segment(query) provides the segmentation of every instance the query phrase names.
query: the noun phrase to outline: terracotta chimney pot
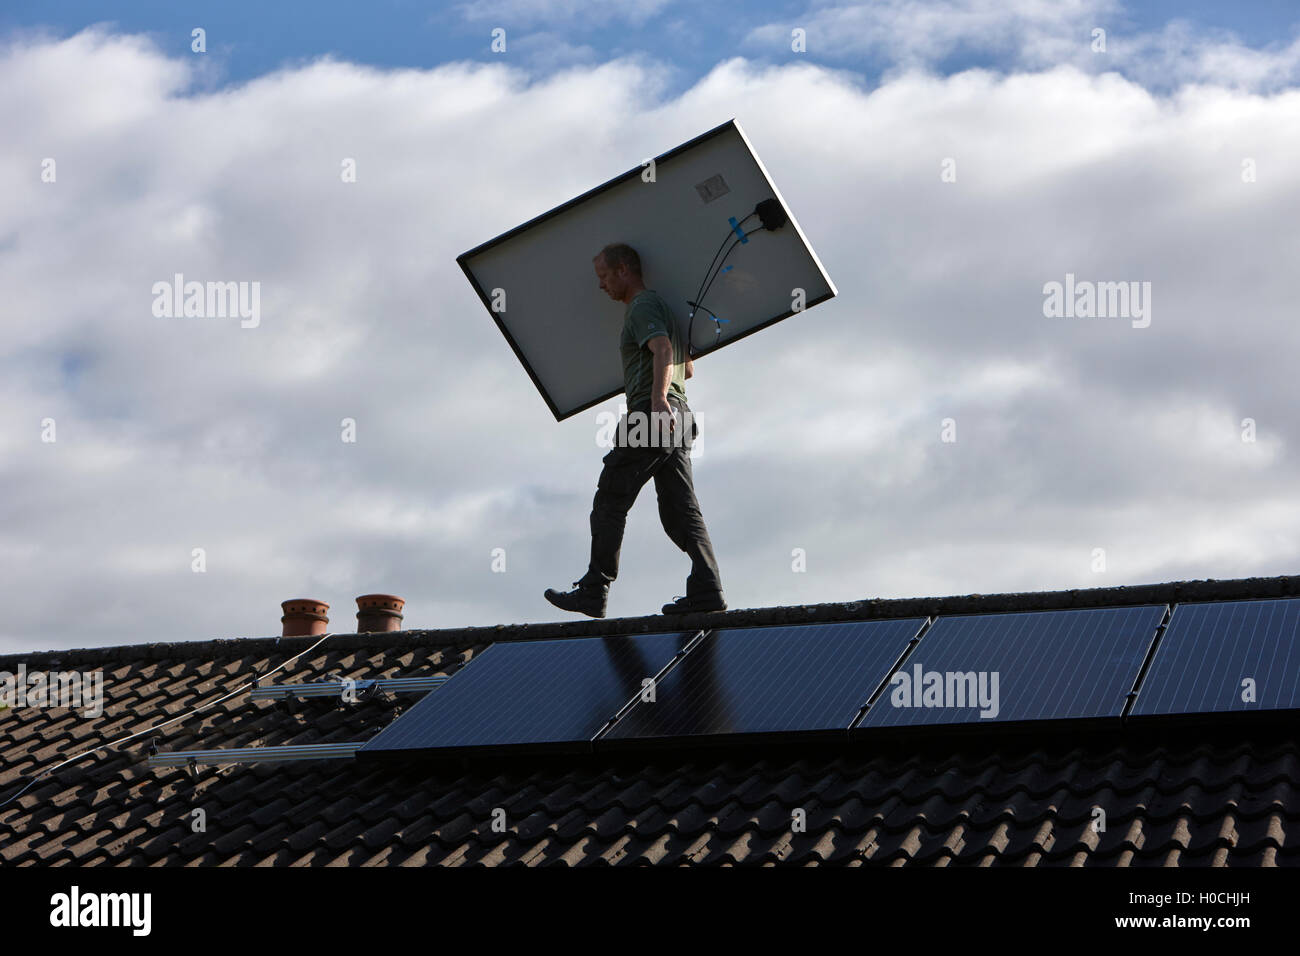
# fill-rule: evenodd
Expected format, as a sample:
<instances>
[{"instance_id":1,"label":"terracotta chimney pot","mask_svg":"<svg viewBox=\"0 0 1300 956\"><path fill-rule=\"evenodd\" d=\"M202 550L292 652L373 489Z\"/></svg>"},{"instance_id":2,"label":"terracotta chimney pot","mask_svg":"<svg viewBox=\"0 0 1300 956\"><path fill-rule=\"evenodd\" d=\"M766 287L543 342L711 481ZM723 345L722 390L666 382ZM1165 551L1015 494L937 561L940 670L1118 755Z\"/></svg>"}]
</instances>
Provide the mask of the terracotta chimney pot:
<instances>
[{"instance_id":1,"label":"terracotta chimney pot","mask_svg":"<svg viewBox=\"0 0 1300 956\"><path fill-rule=\"evenodd\" d=\"M283 627L282 636L312 636L327 633L329 604L313 599L293 599L282 602L283 615L281 619Z\"/></svg>"},{"instance_id":2,"label":"terracotta chimney pot","mask_svg":"<svg viewBox=\"0 0 1300 956\"><path fill-rule=\"evenodd\" d=\"M403 615L404 599L390 594L370 594L357 597L357 633L396 631L401 630Z\"/></svg>"}]
</instances>

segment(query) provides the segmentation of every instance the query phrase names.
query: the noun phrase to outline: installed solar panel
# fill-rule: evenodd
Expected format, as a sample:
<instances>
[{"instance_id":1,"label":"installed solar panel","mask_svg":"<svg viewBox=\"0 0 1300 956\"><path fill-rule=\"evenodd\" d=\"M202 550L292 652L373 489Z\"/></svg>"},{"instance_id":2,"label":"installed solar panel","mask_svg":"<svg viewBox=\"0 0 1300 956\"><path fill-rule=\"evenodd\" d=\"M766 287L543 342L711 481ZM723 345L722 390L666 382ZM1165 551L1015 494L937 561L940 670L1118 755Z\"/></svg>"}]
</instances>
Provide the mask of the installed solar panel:
<instances>
[{"instance_id":1,"label":"installed solar panel","mask_svg":"<svg viewBox=\"0 0 1300 956\"><path fill-rule=\"evenodd\" d=\"M468 748L590 751L590 741L622 707L641 691L643 679L655 677L698 632L519 642L499 642L490 647L364 745L357 753L358 759L378 755L453 752Z\"/></svg>"},{"instance_id":2,"label":"installed solar panel","mask_svg":"<svg viewBox=\"0 0 1300 956\"><path fill-rule=\"evenodd\" d=\"M896 620L732 629L709 633L657 683L653 702L640 699L597 743L598 748L615 743L666 741L768 733L843 734L890 671L925 622L922 618Z\"/></svg>"},{"instance_id":3,"label":"installed solar panel","mask_svg":"<svg viewBox=\"0 0 1300 956\"><path fill-rule=\"evenodd\" d=\"M1236 712L1300 709L1300 599L1177 605L1131 711L1133 716Z\"/></svg>"},{"instance_id":4,"label":"installed solar panel","mask_svg":"<svg viewBox=\"0 0 1300 956\"><path fill-rule=\"evenodd\" d=\"M1058 719L1118 719L1167 607L1163 605L939 617L922 638L859 725L863 729Z\"/></svg>"}]
</instances>

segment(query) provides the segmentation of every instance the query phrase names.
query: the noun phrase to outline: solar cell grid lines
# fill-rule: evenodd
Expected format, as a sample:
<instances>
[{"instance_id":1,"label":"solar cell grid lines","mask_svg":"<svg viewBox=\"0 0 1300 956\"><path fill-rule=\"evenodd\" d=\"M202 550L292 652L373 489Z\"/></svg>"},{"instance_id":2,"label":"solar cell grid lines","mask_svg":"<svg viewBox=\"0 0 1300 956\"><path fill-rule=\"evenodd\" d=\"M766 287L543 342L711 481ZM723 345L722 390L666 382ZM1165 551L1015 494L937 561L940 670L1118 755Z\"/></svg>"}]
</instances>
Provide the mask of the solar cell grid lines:
<instances>
[{"instance_id":1,"label":"solar cell grid lines","mask_svg":"<svg viewBox=\"0 0 1300 956\"><path fill-rule=\"evenodd\" d=\"M1128 607L1079 609L939 617L925 634L860 723L861 730L947 725L973 725L1044 720L1118 720L1167 609L1163 604Z\"/></svg>"},{"instance_id":2,"label":"solar cell grid lines","mask_svg":"<svg viewBox=\"0 0 1300 956\"><path fill-rule=\"evenodd\" d=\"M620 709L642 690L644 680L655 678L699 632L674 633L498 643L491 646L365 744L357 754L359 760L378 755L455 753L465 750L591 751L591 740Z\"/></svg>"},{"instance_id":3,"label":"solar cell grid lines","mask_svg":"<svg viewBox=\"0 0 1300 956\"><path fill-rule=\"evenodd\" d=\"M1221 714L1300 710L1300 599L1282 599L1177 605L1140 689L1131 714L1137 718L1167 715Z\"/></svg>"},{"instance_id":4,"label":"solar cell grid lines","mask_svg":"<svg viewBox=\"0 0 1300 956\"><path fill-rule=\"evenodd\" d=\"M726 629L710 632L657 683L654 701L640 699L614 726L597 740L597 749L619 746L653 746L684 739L700 742L717 738L735 739L772 734L808 736L847 735L847 729L925 623L924 617L892 620Z\"/></svg>"}]
</instances>

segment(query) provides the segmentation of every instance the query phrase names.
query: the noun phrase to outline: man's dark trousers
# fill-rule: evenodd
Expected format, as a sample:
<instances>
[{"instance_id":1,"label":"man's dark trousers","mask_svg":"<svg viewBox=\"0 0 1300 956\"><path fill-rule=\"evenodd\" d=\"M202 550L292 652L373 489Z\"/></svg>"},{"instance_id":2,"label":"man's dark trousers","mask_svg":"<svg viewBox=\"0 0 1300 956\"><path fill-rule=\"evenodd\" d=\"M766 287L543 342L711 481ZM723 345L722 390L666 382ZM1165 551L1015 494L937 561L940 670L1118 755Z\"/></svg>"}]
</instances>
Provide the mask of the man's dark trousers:
<instances>
[{"instance_id":1,"label":"man's dark trousers","mask_svg":"<svg viewBox=\"0 0 1300 956\"><path fill-rule=\"evenodd\" d=\"M626 434L615 434L615 447L605 456L590 518L592 541L590 566L579 585L598 588L616 579L627 514L648 478L654 478L661 521L670 539L693 560L686 587L688 598L721 590L720 576L712 547L694 491L689 450L699 430L685 401L670 393L669 404L679 412L673 436L653 443L654 430L647 425L638 446L632 415L637 411L649 417L649 401L637 404L619 426L627 426Z\"/></svg>"}]
</instances>

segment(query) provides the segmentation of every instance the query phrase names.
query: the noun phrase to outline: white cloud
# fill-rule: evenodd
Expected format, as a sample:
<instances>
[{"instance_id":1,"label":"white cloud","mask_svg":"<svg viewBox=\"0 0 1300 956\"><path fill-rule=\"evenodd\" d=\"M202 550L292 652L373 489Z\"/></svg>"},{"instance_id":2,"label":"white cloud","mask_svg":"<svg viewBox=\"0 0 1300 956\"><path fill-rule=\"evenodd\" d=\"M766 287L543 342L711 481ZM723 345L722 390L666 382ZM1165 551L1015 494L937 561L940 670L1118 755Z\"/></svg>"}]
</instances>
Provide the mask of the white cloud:
<instances>
[{"instance_id":1,"label":"white cloud","mask_svg":"<svg viewBox=\"0 0 1300 956\"><path fill-rule=\"evenodd\" d=\"M1300 92L1251 93L1228 80L1164 95L1116 74L1093 75L1069 65L1029 75L900 73L871 91L851 72L726 60L673 101L662 97L667 69L644 59L609 62L538 79L500 63L385 72L326 59L218 92L192 94L188 61L170 60L142 40L96 31L12 46L0 59L0 116L0 286L7 290L0 365L0 550L8 586L0 646L9 649L276 634L281 600L309 595L331 602L336 629L352 628L353 596L382 590L406 597L410 627L558 619L540 592L578 578L587 562L587 518L600 461L595 412L557 425L455 265L455 255L732 115L738 116L842 293L839 298L700 361L688 390L704 431L696 484L733 606L1286 572L1300 525L1294 494L1294 268L1300 200ZM631 517L611 614L647 613L683 589L687 561L662 534L649 487ZM1043 318L1041 287L1065 276L1154 283L1153 324ZM262 282L262 323L152 317L151 285L173 276ZM1109 573L1090 571L1091 548L1107 547ZM790 572L792 548L808 549L808 574ZM58 183L39 182L42 158L58 160ZM44 417L58 421L58 444L39 441ZM1257 419L1258 443L1239 440L1243 417ZM207 550L208 574L189 571L194 547ZM957 420L958 442L938 441L943 418ZM1241 182L1242 157L1258 161L1258 182ZM494 547L507 549L507 574L490 572ZM957 159L957 183L939 181L944 157ZM344 158L357 160L358 183L339 181ZM338 440L345 418L358 422L355 445Z\"/></svg>"},{"instance_id":2,"label":"white cloud","mask_svg":"<svg viewBox=\"0 0 1300 956\"><path fill-rule=\"evenodd\" d=\"M747 31L745 47L760 55L790 50L792 28L804 29L808 56L815 60L868 58L891 75L914 69L932 69L950 58L974 57L1007 71L1048 69L1066 64L1091 73L1117 71L1150 87L1166 90L1185 84L1210 83L1270 93L1294 85L1300 77L1300 31L1261 50L1244 45L1231 31L1207 27L1185 20L1173 20L1156 32L1133 32L1125 5L1116 0L875 0L865 3L816 3L786 20L762 24ZM1095 49L1097 29L1104 32L1105 49Z\"/></svg>"},{"instance_id":3,"label":"white cloud","mask_svg":"<svg viewBox=\"0 0 1300 956\"><path fill-rule=\"evenodd\" d=\"M1119 38L1116 43L1118 65L1126 74L1148 85L1169 88L1177 85L1202 83L1265 92L1271 92L1294 86L1300 78L1300 31L1288 43L1280 40L1263 49L1248 48L1229 31L1205 28L1184 20L1169 22L1159 33Z\"/></svg>"},{"instance_id":4,"label":"white cloud","mask_svg":"<svg viewBox=\"0 0 1300 956\"><path fill-rule=\"evenodd\" d=\"M1093 27L1102 26L1121 9L1117 0L880 0L868 3L817 3L786 21L761 25L749 31L748 40L757 45L778 45L788 49L794 27L806 31L808 53L814 57L867 54L904 68L922 66L962 52L1011 55L1034 66L1056 65L1072 43L1087 48Z\"/></svg>"}]
</instances>

